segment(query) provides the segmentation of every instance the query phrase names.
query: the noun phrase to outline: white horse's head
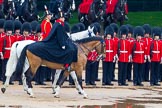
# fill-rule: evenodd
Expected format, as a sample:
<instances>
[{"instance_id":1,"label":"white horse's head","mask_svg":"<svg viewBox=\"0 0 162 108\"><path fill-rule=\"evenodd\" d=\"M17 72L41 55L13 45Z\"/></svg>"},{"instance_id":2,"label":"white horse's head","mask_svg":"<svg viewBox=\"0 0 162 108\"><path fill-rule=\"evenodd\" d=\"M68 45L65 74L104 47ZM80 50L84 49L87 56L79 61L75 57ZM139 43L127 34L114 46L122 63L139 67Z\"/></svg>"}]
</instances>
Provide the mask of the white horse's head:
<instances>
[{"instance_id":1,"label":"white horse's head","mask_svg":"<svg viewBox=\"0 0 162 108\"><path fill-rule=\"evenodd\" d=\"M94 32L94 26L90 27L92 26L88 26L88 33L90 34L87 34L91 37L96 36Z\"/></svg>"}]
</instances>

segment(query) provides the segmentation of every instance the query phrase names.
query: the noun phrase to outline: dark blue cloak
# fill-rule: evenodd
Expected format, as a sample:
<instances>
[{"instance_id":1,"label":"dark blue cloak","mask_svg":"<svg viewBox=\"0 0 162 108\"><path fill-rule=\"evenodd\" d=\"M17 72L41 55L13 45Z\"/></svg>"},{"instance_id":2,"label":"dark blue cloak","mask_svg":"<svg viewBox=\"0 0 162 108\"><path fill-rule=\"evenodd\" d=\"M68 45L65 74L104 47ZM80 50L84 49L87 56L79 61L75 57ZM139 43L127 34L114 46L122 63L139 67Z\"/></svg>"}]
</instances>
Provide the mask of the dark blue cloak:
<instances>
[{"instance_id":1,"label":"dark blue cloak","mask_svg":"<svg viewBox=\"0 0 162 108\"><path fill-rule=\"evenodd\" d=\"M69 64L73 62L77 62L77 48L74 43L70 40L66 32L65 31L63 26L59 23L54 23L53 27L52 27L51 31L47 37L42 41L34 43L28 46L28 50L34 54L40 57L41 58L51 62L55 62L57 63L64 64L68 63ZM62 49L62 46L65 46L65 49Z\"/></svg>"}]
</instances>

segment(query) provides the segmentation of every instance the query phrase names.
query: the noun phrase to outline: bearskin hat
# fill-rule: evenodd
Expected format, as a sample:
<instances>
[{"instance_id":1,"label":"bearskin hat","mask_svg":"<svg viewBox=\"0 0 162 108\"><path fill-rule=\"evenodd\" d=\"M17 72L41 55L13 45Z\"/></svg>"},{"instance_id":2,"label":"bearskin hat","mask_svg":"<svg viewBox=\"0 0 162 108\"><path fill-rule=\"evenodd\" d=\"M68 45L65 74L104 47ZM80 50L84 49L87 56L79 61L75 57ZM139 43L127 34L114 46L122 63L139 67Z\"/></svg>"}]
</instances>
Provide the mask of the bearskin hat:
<instances>
[{"instance_id":1,"label":"bearskin hat","mask_svg":"<svg viewBox=\"0 0 162 108\"><path fill-rule=\"evenodd\" d=\"M73 25L71 29L71 33L75 33L80 32L80 29L78 25L76 24L74 25Z\"/></svg>"},{"instance_id":2,"label":"bearskin hat","mask_svg":"<svg viewBox=\"0 0 162 108\"><path fill-rule=\"evenodd\" d=\"M70 24L67 22L64 23L64 28L67 33L70 33Z\"/></svg>"},{"instance_id":3,"label":"bearskin hat","mask_svg":"<svg viewBox=\"0 0 162 108\"><path fill-rule=\"evenodd\" d=\"M85 29L85 25L82 23L77 23L78 27L79 25L80 31L84 31Z\"/></svg>"},{"instance_id":4,"label":"bearskin hat","mask_svg":"<svg viewBox=\"0 0 162 108\"><path fill-rule=\"evenodd\" d=\"M105 28L105 33L104 31L105 38L109 33L112 37L113 39L114 35L114 28L113 30L112 26L108 26Z\"/></svg>"},{"instance_id":5,"label":"bearskin hat","mask_svg":"<svg viewBox=\"0 0 162 108\"><path fill-rule=\"evenodd\" d=\"M110 25L114 30L114 32L118 33L118 28L119 28L117 24L115 23L111 23Z\"/></svg>"},{"instance_id":6,"label":"bearskin hat","mask_svg":"<svg viewBox=\"0 0 162 108\"><path fill-rule=\"evenodd\" d=\"M32 28L30 23L28 22L24 22L22 25L21 32L22 32L26 31L31 32L31 30Z\"/></svg>"},{"instance_id":7,"label":"bearskin hat","mask_svg":"<svg viewBox=\"0 0 162 108\"><path fill-rule=\"evenodd\" d=\"M37 24L36 31L36 33L41 33L41 25L39 24Z\"/></svg>"},{"instance_id":8,"label":"bearskin hat","mask_svg":"<svg viewBox=\"0 0 162 108\"><path fill-rule=\"evenodd\" d=\"M4 24L6 20L4 19L0 19L0 28L3 28L4 26Z\"/></svg>"},{"instance_id":9,"label":"bearskin hat","mask_svg":"<svg viewBox=\"0 0 162 108\"><path fill-rule=\"evenodd\" d=\"M36 31L36 28L39 23L37 22L39 21L33 21L29 24L31 24L31 29L32 31Z\"/></svg>"},{"instance_id":10,"label":"bearskin hat","mask_svg":"<svg viewBox=\"0 0 162 108\"><path fill-rule=\"evenodd\" d=\"M120 39L122 35L125 34L127 36L129 31L128 27L126 25L122 25L119 30L119 33Z\"/></svg>"},{"instance_id":11,"label":"bearskin hat","mask_svg":"<svg viewBox=\"0 0 162 108\"><path fill-rule=\"evenodd\" d=\"M56 19L58 19L62 17L65 17L64 13L62 9L62 8L59 7L58 10L57 14L55 16Z\"/></svg>"},{"instance_id":12,"label":"bearskin hat","mask_svg":"<svg viewBox=\"0 0 162 108\"><path fill-rule=\"evenodd\" d=\"M46 5L44 6L45 10L45 16L49 15L53 15L48 9Z\"/></svg>"},{"instance_id":13,"label":"bearskin hat","mask_svg":"<svg viewBox=\"0 0 162 108\"><path fill-rule=\"evenodd\" d=\"M12 20L6 20L4 24L4 30L7 31L13 31L14 25Z\"/></svg>"},{"instance_id":14,"label":"bearskin hat","mask_svg":"<svg viewBox=\"0 0 162 108\"><path fill-rule=\"evenodd\" d=\"M152 30L152 36L154 39L154 36L159 36L161 39L162 31L160 27L154 27Z\"/></svg>"},{"instance_id":15,"label":"bearskin hat","mask_svg":"<svg viewBox=\"0 0 162 108\"><path fill-rule=\"evenodd\" d=\"M149 24L145 24L142 26L145 31L145 34L151 34L151 26Z\"/></svg>"},{"instance_id":16,"label":"bearskin hat","mask_svg":"<svg viewBox=\"0 0 162 108\"><path fill-rule=\"evenodd\" d=\"M127 26L129 31L127 32L133 34L133 26L129 24L125 25Z\"/></svg>"},{"instance_id":17,"label":"bearskin hat","mask_svg":"<svg viewBox=\"0 0 162 108\"><path fill-rule=\"evenodd\" d=\"M144 35L144 31L143 27L139 26L136 26L134 29L134 37L137 38L135 37L139 36L143 37Z\"/></svg>"},{"instance_id":18,"label":"bearskin hat","mask_svg":"<svg viewBox=\"0 0 162 108\"><path fill-rule=\"evenodd\" d=\"M21 30L22 23L18 20L15 20L14 23L14 31L17 30Z\"/></svg>"}]
</instances>

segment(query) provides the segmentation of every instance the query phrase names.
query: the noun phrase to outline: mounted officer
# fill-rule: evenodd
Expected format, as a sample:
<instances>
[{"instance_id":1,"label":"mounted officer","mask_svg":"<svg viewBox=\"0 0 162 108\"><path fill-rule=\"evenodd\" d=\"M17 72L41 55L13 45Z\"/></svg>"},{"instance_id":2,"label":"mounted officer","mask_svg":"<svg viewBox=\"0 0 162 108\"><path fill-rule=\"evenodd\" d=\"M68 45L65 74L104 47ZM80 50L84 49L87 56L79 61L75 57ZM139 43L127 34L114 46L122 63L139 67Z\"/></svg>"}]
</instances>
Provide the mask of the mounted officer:
<instances>
[{"instance_id":1,"label":"mounted officer","mask_svg":"<svg viewBox=\"0 0 162 108\"><path fill-rule=\"evenodd\" d=\"M65 31L64 26L64 15L63 11L59 8L59 13L55 16L57 16L57 19L52 28L50 33L49 34L44 40L33 44L28 47L28 50L32 52L34 54L42 58L43 59L53 62L63 64L65 64L65 70L71 71L70 70L70 64L73 62L77 62L77 49L76 47L69 38L69 37Z\"/></svg>"}]
</instances>

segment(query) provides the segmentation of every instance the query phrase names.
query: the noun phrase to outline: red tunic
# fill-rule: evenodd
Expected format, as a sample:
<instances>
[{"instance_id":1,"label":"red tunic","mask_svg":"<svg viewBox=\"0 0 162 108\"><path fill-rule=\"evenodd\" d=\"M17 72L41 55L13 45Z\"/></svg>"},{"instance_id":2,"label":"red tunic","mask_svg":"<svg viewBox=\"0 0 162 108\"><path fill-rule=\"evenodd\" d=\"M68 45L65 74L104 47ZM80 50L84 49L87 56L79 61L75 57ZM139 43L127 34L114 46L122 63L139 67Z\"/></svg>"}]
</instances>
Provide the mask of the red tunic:
<instances>
[{"instance_id":1,"label":"red tunic","mask_svg":"<svg viewBox=\"0 0 162 108\"><path fill-rule=\"evenodd\" d=\"M52 27L52 25L50 21L46 19L44 19L41 24L41 28L42 36L42 40L46 38L50 32Z\"/></svg>"},{"instance_id":2,"label":"red tunic","mask_svg":"<svg viewBox=\"0 0 162 108\"><path fill-rule=\"evenodd\" d=\"M151 61L158 62L162 61L161 60L162 54L162 43L159 41L153 40L151 44L152 47L153 45L153 48L151 50Z\"/></svg>"},{"instance_id":3,"label":"red tunic","mask_svg":"<svg viewBox=\"0 0 162 108\"><path fill-rule=\"evenodd\" d=\"M5 36L3 42L2 43L4 49L4 52L3 53L4 55L3 56L4 56L4 59L8 59L10 57L10 50L11 50L11 47L13 43L16 42L16 39L14 35L11 35L11 36ZM6 42L4 43L4 42ZM5 44L6 43L6 44Z\"/></svg>"},{"instance_id":4,"label":"red tunic","mask_svg":"<svg viewBox=\"0 0 162 108\"><path fill-rule=\"evenodd\" d=\"M152 42L152 38L145 38L141 39L146 43L146 54L147 56L150 55L150 47Z\"/></svg>"},{"instance_id":5,"label":"red tunic","mask_svg":"<svg viewBox=\"0 0 162 108\"><path fill-rule=\"evenodd\" d=\"M87 60L92 61L96 61L98 54L94 49L93 51L89 52L87 59Z\"/></svg>"},{"instance_id":6,"label":"red tunic","mask_svg":"<svg viewBox=\"0 0 162 108\"><path fill-rule=\"evenodd\" d=\"M118 1L119 0L107 0L106 5L106 12L107 14L112 13L114 13L115 7Z\"/></svg>"},{"instance_id":7,"label":"red tunic","mask_svg":"<svg viewBox=\"0 0 162 108\"><path fill-rule=\"evenodd\" d=\"M93 0L83 0L83 1L79 6L80 13L84 14L88 14L88 13L90 9L90 7L93 2Z\"/></svg>"},{"instance_id":8,"label":"red tunic","mask_svg":"<svg viewBox=\"0 0 162 108\"><path fill-rule=\"evenodd\" d=\"M129 41L125 39L126 40L120 39L122 40L119 40L118 44L119 48L118 46L118 51L119 61L122 62L128 62L129 61L130 49L130 42Z\"/></svg>"},{"instance_id":9,"label":"red tunic","mask_svg":"<svg viewBox=\"0 0 162 108\"><path fill-rule=\"evenodd\" d=\"M115 44L113 39L108 39L110 40L106 39L105 40L106 52L106 56L104 61L111 62L113 62L114 56L115 56L117 51L116 52L116 48L114 44Z\"/></svg>"},{"instance_id":10,"label":"red tunic","mask_svg":"<svg viewBox=\"0 0 162 108\"><path fill-rule=\"evenodd\" d=\"M134 53L133 56L133 62L136 63L142 63L140 64L144 63L146 52L146 46L145 42L141 40L142 41L135 41L133 47L134 48L133 53Z\"/></svg>"}]
</instances>

